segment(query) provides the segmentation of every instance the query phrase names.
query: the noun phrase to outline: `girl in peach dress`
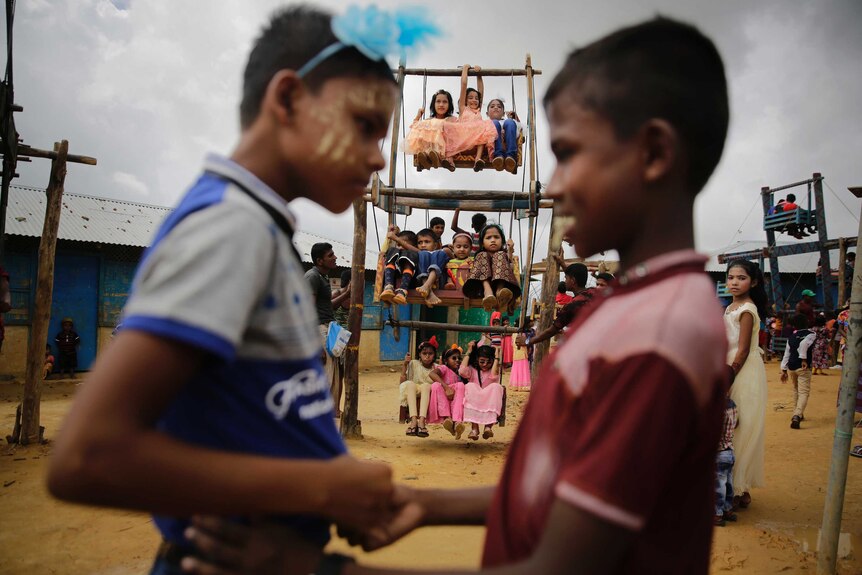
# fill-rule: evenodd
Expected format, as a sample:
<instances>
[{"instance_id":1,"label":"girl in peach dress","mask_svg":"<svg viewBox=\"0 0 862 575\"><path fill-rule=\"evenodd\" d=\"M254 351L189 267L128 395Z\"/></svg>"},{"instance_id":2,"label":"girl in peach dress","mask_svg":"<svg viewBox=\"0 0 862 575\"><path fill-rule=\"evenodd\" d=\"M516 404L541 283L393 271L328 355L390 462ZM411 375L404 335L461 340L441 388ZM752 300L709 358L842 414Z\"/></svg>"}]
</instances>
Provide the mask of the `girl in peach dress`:
<instances>
[{"instance_id":1,"label":"girl in peach dress","mask_svg":"<svg viewBox=\"0 0 862 575\"><path fill-rule=\"evenodd\" d=\"M457 122L449 122L444 125L443 130L446 146L446 157L452 157L461 152L469 150L475 150L474 171L481 171L484 167L484 162L481 157L484 147L492 150L497 136L496 129L492 121L482 118L481 110L482 94L484 90L483 78L479 74L481 68L477 66L472 67L468 64L463 66L461 77L461 90L459 100L459 116ZM477 72L477 89L467 87L468 79L468 73L471 68Z\"/></svg>"},{"instance_id":2,"label":"girl in peach dress","mask_svg":"<svg viewBox=\"0 0 862 575\"><path fill-rule=\"evenodd\" d=\"M453 116L454 106L451 94L447 91L441 89L434 94L429 109L432 117L422 120L424 110L420 108L410 127L410 131L406 137L404 149L406 153L415 155L419 164L423 169L443 167L451 171L455 170L454 162L446 154L446 144L443 132L444 123L457 121Z\"/></svg>"}]
</instances>

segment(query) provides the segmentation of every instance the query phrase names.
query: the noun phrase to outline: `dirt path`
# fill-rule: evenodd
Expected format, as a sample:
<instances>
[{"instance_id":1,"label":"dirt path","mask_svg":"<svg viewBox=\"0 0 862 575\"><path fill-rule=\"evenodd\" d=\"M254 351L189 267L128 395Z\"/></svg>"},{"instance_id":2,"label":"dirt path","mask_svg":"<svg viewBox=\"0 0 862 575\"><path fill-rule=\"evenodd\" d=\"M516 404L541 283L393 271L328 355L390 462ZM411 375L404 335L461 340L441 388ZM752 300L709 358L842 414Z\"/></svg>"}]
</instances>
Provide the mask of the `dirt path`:
<instances>
[{"instance_id":1,"label":"dirt path","mask_svg":"<svg viewBox=\"0 0 862 575\"><path fill-rule=\"evenodd\" d=\"M766 448L767 487L753 491L753 506L739 513L739 523L716 529L711 573L814 573L816 561L813 551L822 515L832 442L838 374L814 377L813 393L801 431L789 429L792 389L778 383L778 367L774 361L768 365L769 387ZM0 450L0 574L83 574L118 575L146 573L158 538L148 516L138 513L82 507L57 502L47 495L42 481L51 449L51 445ZM494 483L499 475L507 448L529 393L509 393L508 425L498 430L493 440L470 443L455 440L439 426L431 426L430 438L405 437L404 426L396 423L397 373L362 373L360 407L364 440L349 442L350 449L357 457L386 462L394 467L396 480L420 487L474 486ZM368 555L363 561L378 565L403 565L411 558L410 567L477 567L484 533L482 528L452 527L423 529L387 549ZM850 554L839 562L840 574L862 574L862 459L850 458L842 531L849 533L842 545ZM51 381L43 392L42 419L47 438L55 437L76 390L75 381ZM0 429L4 435L10 432L21 384L0 382ZM862 431L855 431L854 444L862 443ZM347 545L337 541L332 545L344 549Z\"/></svg>"}]
</instances>

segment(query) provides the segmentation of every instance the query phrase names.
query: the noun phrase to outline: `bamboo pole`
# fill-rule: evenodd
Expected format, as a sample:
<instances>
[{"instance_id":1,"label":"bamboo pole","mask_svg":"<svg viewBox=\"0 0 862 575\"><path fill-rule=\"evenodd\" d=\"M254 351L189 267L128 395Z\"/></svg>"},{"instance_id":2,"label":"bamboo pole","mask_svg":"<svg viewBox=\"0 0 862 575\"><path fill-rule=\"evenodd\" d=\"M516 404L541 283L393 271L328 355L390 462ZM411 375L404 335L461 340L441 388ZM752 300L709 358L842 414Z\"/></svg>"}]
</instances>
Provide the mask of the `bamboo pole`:
<instances>
[{"instance_id":1,"label":"bamboo pole","mask_svg":"<svg viewBox=\"0 0 862 575\"><path fill-rule=\"evenodd\" d=\"M24 144L19 144L18 149L19 156L27 156L54 160L58 158L58 153L56 150L52 151L48 151L34 148ZM97 159L92 157L79 155L68 154L66 158L66 162L86 164L87 165L97 165Z\"/></svg>"},{"instance_id":2,"label":"bamboo pole","mask_svg":"<svg viewBox=\"0 0 862 575\"><path fill-rule=\"evenodd\" d=\"M462 73L460 68L450 69L436 69L411 68L402 70L405 75L413 75L435 77L458 77ZM497 77L501 76L505 77L516 76L528 76L527 69L487 69L483 68L480 73L484 77ZM542 75L541 70L531 70L532 75ZM470 77L479 75L471 69L468 73ZM392 71L397 74L402 68Z\"/></svg>"},{"instance_id":3,"label":"bamboo pole","mask_svg":"<svg viewBox=\"0 0 862 575\"><path fill-rule=\"evenodd\" d=\"M399 96L397 101L392 124L391 146L389 164L389 179L388 184L389 188L394 188L396 183L396 173L398 152L399 132L401 121L401 114L405 76L404 60L402 59L399 64L397 75L398 92ZM396 214L394 210L388 211L388 225L394 225Z\"/></svg>"},{"instance_id":4,"label":"bamboo pole","mask_svg":"<svg viewBox=\"0 0 862 575\"><path fill-rule=\"evenodd\" d=\"M813 181L815 204L816 209L815 216L820 247L821 277L823 292L824 309L835 309L831 289L832 284L830 254L826 243L828 239L828 235L822 186L822 177L820 173L813 173ZM809 209L811 209L809 193ZM823 270L829 272L824 274Z\"/></svg>"},{"instance_id":5,"label":"bamboo pole","mask_svg":"<svg viewBox=\"0 0 862 575\"><path fill-rule=\"evenodd\" d=\"M851 289L849 326L840 386L831 460L818 553L817 573L823 575L833 575L836 571L837 555L852 433L857 389L862 358L862 274L855 270ZM862 219L860 219L857 241L862 242Z\"/></svg>"},{"instance_id":6,"label":"bamboo pole","mask_svg":"<svg viewBox=\"0 0 862 575\"><path fill-rule=\"evenodd\" d=\"M453 198L441 197L437 199L405 198L398 196L397 201L398 208L407 207L418 209L429 209L448 210L461 209L467 211L495 211L512 209L513 203L511 199L505 200L464 200ZM514 203L515 209L528 209L530 200L516 200ZM553 206L552 200L542 200L539 207L548 208Z\"/></svg>"},{"instance_id":7,"label":"bamboo pole","mask_svg":"<svg viewBox=\"0 0 862 575\"><path fill-rule=\"evenodd\" d=\"M843 237L838 239L839 251L838 274L838 297L837 308L841 308L846 301L846 294L847 288L845 280L845 273L847 246ZM825 268L821 264L821 279L824 274L831 274L831 269Z\"/></svg>"},{"instance_id":8,"label":"bamboo pole","mask_svg":"<svg viewBox=\"0 0 862 575\"><path fill-rule=\"evenodd\" d=\"M358 418L359 380L359 351L364 303L364 279L367 231L367 206L364 200L360 198L353 201L355 239L351 263L351 281L350 308L348 318L348 328L351 333L345 352L344 403L340 425L341 435L346 438L362 438L361 422Z\"/></svg>"},{"instance_id":9,"label":"bamboo pole","mask_svg":"<svg viewBox=\"0 0 862 575\"><path fill-rule=\"evenodd\" d=\"M40 242L36 294L27 359L27 366L23 393L21 430L19 442L24 445L35 442L41 442L44 429L40 425L41 382L52 302L56 244L62 204L62 198L67 167L68 141L64 140L55 145L56 157L52 162L49 183L46 190L46 213Z\"/></svg>"},{"instance_id":10,"label":"bamboo pole","mask_svg":"<svg viewBox=\"0 0 862 575\"><path fill-rule=\"evenodd\" d=\"M541 301L543 301L537 333L549 328L554 320L555 304L555 298L559 281L559 267L557 261L550 255L556 253L560 247L562 234L555 229L558 220L556 208L552 214L549 236L548 253L546 271L543 277ZM535 381L542 361L549 352L550 339L533 346L533 364L531 376L531 380Z\"/></svg>"},{"instance_id":11,"label":"bamboo pole","mask_svg":"<svg viewBox=\"0 0 862 575\"><path fill-rule=\"evenodd\" d=\"M378 195L388 196L397 195L399 199L407 198L438 199L444 196L451 198L457 198L463 200L507 200L511 202L513 198L516 200L529 200L530 196L530 192L516 192L496 190L434 189L400 188L396 189L382 186L377 191ZM367 193L371 193L371 189L367 187Z\"/></svg>"},{"instance_id":12,"label":"bamboo pole","mask_svg":"<svg viewBox=\"0 0 862 575\"><path fill-rule=\"evenodd\" d=\"M415 329L426 329L468 332L496 333L505 334L515 334L520 332L519 328L515 327L472 325L467 325L444 323L410 320L397 320L393 319L386 322L394 327L403 327Z\"/></svg>"}]
</instances>

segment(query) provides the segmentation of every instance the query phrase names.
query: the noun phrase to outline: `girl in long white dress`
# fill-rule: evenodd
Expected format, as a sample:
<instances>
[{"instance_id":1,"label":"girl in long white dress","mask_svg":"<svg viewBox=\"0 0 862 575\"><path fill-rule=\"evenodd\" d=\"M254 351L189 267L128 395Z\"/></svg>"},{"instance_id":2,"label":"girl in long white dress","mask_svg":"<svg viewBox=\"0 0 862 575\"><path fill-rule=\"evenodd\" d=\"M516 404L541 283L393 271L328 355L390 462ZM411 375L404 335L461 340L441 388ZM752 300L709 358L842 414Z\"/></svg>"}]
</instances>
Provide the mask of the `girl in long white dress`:
<instances>
[{"instance_id":1,"label":"girl in long white dress","mask_svg":"<svg viewBox=\"0 0 862 575\"><path fill-rule=\"evenodd\" d=\"M746 260L735 260L728 265L727 278L727 289L733 296L733 301L726 308L724 317L729 346L727 360L736 376L729 395L737 405L739 421L733 440L735 461L732 475L733 487L740 507L747 508L751 501L749 489L764 485L764 427L767 396L766 374L758 343L760 320L766 313L767 300L762 274L757 264Z\"/></svg>"}]
</instances>

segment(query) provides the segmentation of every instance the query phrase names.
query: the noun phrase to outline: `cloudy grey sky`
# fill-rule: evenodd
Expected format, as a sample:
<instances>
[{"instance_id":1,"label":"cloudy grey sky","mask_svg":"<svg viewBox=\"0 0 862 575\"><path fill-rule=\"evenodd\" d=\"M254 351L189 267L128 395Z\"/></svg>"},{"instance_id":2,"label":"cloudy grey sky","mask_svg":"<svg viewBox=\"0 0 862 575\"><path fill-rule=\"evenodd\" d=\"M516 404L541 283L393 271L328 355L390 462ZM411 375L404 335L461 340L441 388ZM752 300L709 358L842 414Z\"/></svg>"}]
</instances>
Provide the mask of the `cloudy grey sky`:
<instances>
[{"instance_id":1,"label":"cloudy grey sky","mask_svg":"<svg viewBox=\"0 0 862 575\"><path fill-rule=\"evenodd\" d=\"M461 3L439 0L425 3L438 13L447 35L409 62L408 67L454 68L466 62L489 68L522 67L529 51L535 68L544 71L535 84L538 99L569 51L621 26L660 14L692 22L715 40L724 58L731 91L731 126L723 160L696 205L697 248L711 253L741 240L766 239L760 225L759 189L807 179L815 170L824 173L829 236L857 234L860 203L845 188L862 184L862 73L862 2L855 0L808 2L798 0L576 1L540 0ZM283 3L270 0L28 0L18 2L14 33L16 101L26 109L16 116L17 128L29 145L48 149L60 138L70 140L70 152L98 157L98 167L69 165L66 192L122 199L157 205L173 205L198 171L206 151L229 153L238 136L237 108L241 74L250 45L269 12ZM522 179L505 173L437 170L420 174L403 168L399 155L397 185L427 188L521 189ZM351 243L351 214L333 215L307 203L296 203L301 228ZM539 109L537 125L540 180L547 181L553 167L544 115ZM48 179L48 161L20 164L17 184L44 187ZM422 79L414 77L405 86L405 108L408 119L423 102ZM510 79L486 79L486 97L512 98ZM525 81L515 79L515 106L523 119L527 108ZM457 92L458 78L430 78L428 94L441 87ZM540 217L539 254L547 244L547 213ZM412 228L424 227L425 211L414 211L407 224ZM338 11L344 3L328 1L318 3ZM377 243L369 229L369 247ZM378 213L381 230L386 217Z\"/></svg>"}]
</instances>

